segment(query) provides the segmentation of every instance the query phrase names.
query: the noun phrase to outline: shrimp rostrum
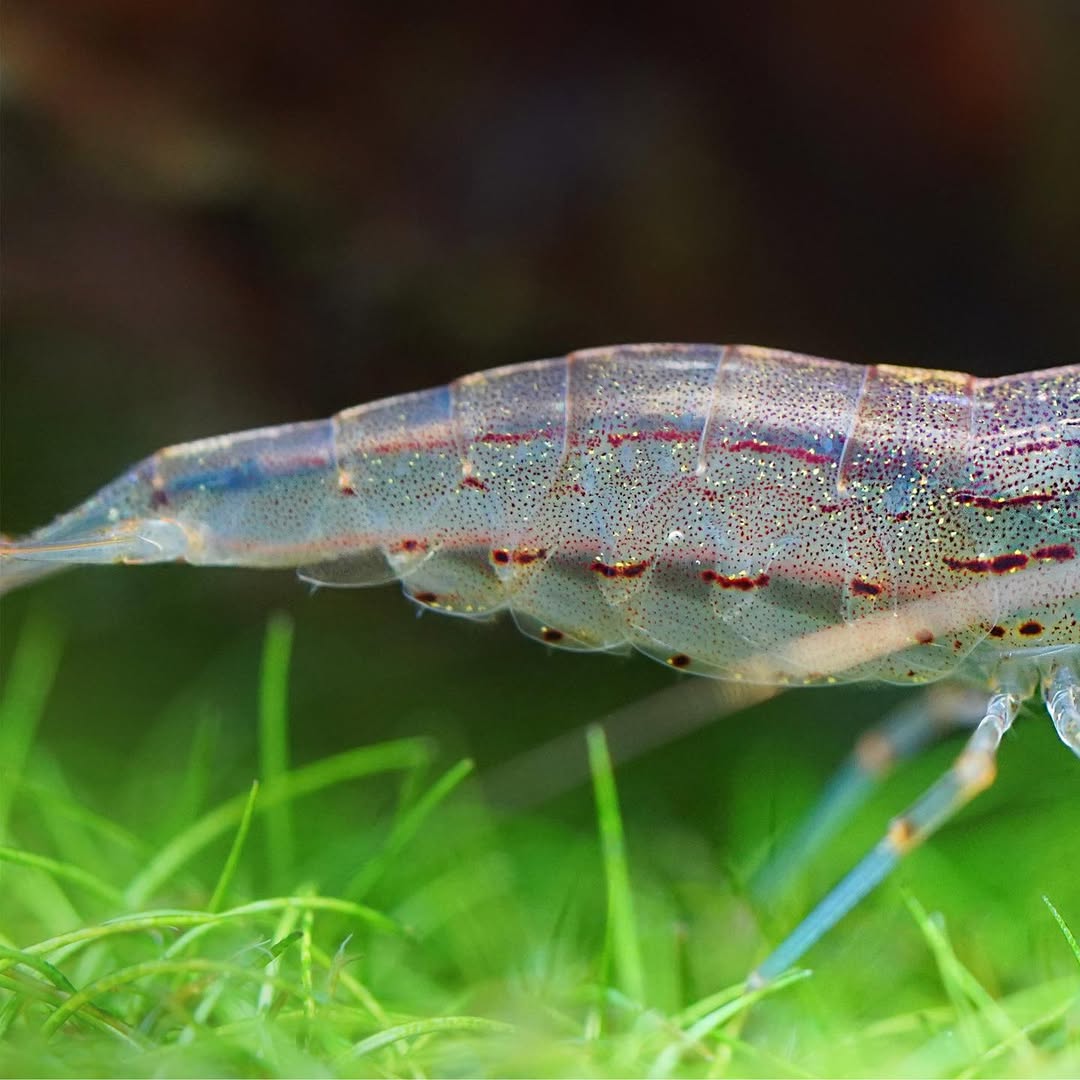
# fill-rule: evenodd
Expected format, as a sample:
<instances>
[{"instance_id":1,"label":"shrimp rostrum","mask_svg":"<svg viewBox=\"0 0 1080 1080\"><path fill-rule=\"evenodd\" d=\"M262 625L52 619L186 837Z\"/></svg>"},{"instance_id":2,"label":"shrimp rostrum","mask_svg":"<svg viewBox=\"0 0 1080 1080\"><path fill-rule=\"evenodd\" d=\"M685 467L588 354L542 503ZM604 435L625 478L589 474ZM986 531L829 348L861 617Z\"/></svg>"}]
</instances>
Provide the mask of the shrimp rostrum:
<instances>
[{"instance_id":1,"label":"shrimp rostrum","mask_svg":"<svg viewBox=\"0 0 1080 1080\"><path fill-rule=\"evenodd\" d=\"M974 730L953 768L889 828L879 844L754 974L764 981L792 963L927 834L992 780L997 746L1026 698L1038 689L1063 742L1080 755L1080 366L985 380L947 371L855 365L745 346L642 345L596 349L463 377L449 386L354 407L334 417L208 439L161 450L51 525L0 546L0 589L76 564L184 561L194 564L297 568L303 580L329 586L369 585L400 577L408 597L426 609L477 618L507 609L522 632L553 647L598 650L632 646L680 671L782 686L869 680L919 684L955 676L984 688L977 715L956 704ZM884 729L855 764L868 776L940 723L928 706L922 719Z\"/></svg>"}]
</instances>

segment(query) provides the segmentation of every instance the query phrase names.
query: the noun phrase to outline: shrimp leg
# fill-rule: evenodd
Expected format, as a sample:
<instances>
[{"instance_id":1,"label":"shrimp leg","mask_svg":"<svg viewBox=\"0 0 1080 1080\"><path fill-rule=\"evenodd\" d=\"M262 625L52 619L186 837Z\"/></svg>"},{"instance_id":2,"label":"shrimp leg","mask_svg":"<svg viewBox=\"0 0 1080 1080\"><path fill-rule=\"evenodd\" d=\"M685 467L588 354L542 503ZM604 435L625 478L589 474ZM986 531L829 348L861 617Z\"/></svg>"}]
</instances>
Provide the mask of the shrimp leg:
<instances>
[{"instance_id":1,"label":"shrimp leg","mask_svg":"<svg viewBox=\"0 0 1080 1080\"><path fill-rule=\"evenodd\" d=\"M817 804L792 833L754 874L749 883L749 893L757 899L766 902L776 898L793 878L866 800L874 788L890 775L897 765L914 757L958 728L974 727L984 714L985 697L973 691L945 686L932 688L912 702L899 706L880 723L860 737L847 760L834 775Z\"/></svg>"},{"instance_id":2,"label":"shrimp leg","mask_svg":"<svg viewBox=\"0 0 1080 1080\"><path fill-rule=\"evenodd\" d=\"M934 784L904 813L891 822L884 837L765 960L748 978L748 986L756 988L768 983L797 961L814 944L893 870L901 858L916 847L961 808L993 782L996 772L996 754L1003 736L1010 728L1029 689L1012 678L1005 678L989 701L984 715L950 770Z\"/></svg>"},{"instance_id":3,"label":"shrimp leg","mask_svg":"<svg viewBox=\"0 0 1080 1080\"><path fill-rule=\"evenodd\" d=\"M1064 744L1080 757L1080 675L1071 667L1063 664L1053 669L1044 682L1043 691L1044 701L1059 736Z\"/></svg>"}]
</instances>

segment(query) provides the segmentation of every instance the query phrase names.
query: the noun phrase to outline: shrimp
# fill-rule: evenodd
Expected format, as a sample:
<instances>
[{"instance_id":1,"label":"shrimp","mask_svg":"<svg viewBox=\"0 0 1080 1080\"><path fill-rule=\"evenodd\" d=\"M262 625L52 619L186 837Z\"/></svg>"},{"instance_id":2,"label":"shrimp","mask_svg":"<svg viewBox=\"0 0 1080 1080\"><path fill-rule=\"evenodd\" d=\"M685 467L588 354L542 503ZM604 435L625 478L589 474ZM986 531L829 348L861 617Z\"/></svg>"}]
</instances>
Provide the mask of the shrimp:
<instances>
[{"instance_id":1,"label":"shrimp","mask_svg":"<svg viewBox=\"0 0 1080 1080\"><path fill-rule=\"evenodd\" d=\"M920 685L953 676L985 687L973 733L953 768L889 828L883 839L751 977L760 984L793 963L910 850L993 779L997 747L1025 699L1038 688L1063 743L1080 755L1080 366L994 379L887 365L861 366L750 346L634 345L603 348L462 377L450 385L350 408L327 420L288 424L172 446L144 460L83 504L23 539L0 542L0 591L76 564L182 562L203 565L295 568L305 582L344 588L401 579L406 596L424 609L481 619L507 608L521 632L556 648L603 651L633 647L679 671L775 687L869 680ZM872 772L912 740L894 731L877 740Z\"/></svg>"}]
</instances>

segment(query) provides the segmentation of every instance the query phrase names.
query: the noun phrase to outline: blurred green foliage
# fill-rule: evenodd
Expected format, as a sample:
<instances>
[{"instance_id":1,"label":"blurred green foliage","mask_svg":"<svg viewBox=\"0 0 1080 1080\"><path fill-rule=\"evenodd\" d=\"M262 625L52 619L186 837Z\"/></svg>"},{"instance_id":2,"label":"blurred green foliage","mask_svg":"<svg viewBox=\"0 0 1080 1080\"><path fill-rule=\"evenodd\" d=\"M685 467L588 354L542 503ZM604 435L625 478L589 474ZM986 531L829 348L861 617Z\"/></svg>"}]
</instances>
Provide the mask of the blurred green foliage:
<instances>
[{"instance_id":1,"label":"blurred green foliage","mask_svg":"<svg viewBox=\"0 0 1080 1080\"><path fill-rule=\"evenodd\" d=\"M0 1071L11 1074L212 1075L809 1075L1068 1075L1079 1059L1080 972L1067 925L1076 918L1072 862L1054 850L1072 820L1065 800L1035 800L1008 766L1000 790L941 836L811 953L815 975L747 995L741 979L776 934L740 885L784 808L814 779L804 757L783 756L789 728L773 703L724 730L703 731L619 772L617 784L598 728L588 738L596 808L585 785L536 811L514 813L491 803L466 761L454 766L439 749L468 730L451 691L434 738L369 741L312 761L304 737L303 679L286 692L287 623L274 619L263 654L261 754L234 752L255 725L214 707L231 684L256 684L258 635L243 657L184 688L192 721L180 732L174 705L117 750L107 778L92 775L111 758L58 753L47 729L55 716L66 718L64 666L52 696L47 691L61 643L54 623L40 619L23 626L0 701L0 736L5 764L27 749L4 788L12 794L8 846L0 846ZM876 804L796 889L794 900L856 855L881 824ZM245 796L255 759L284 741L294 749L295 767L262 769L262 784ZM1029 765L1061 759L1059 749L1036 737L1023 746ZM698 807L697 819L671 799L682 788ZM502 701L525 708L533 687L523 686ZM925 781L930 762L889 790ZM718 767L701 769L710 742Z\"/></svg>"}]
</instances>

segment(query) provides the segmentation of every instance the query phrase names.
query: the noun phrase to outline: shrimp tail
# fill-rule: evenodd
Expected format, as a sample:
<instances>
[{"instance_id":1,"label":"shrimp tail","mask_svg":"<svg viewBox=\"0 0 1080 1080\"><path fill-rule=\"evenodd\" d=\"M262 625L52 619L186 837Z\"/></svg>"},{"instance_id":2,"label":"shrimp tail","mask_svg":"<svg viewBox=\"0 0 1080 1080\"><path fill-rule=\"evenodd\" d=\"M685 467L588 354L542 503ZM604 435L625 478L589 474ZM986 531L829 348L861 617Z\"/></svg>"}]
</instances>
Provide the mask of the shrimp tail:
<instances>
[{"instance_id":1,"label":"shrimp tail","mask_svg":"<svg viewBox=\"0 0 1080 1080\"><path fill-rule=\"evenodd\" d=\"M75 508L44 527L16 539L0 538L0 594L74 565L139 564L182 561L199 565L266 567L308 567L314 580L355 583L361 563L369 580L380 567L377 559L357 560L357 533L363 529L363 499L342 497L335 462L332 422L326 419L205 439L169 447L142 461ZM348 568L328 565L341 557L343 539L350 541Z\"/></svg>"},{"instance_id":2,"label":"shrimp tail","mask_svg":"<svg viewBox=\"0 0 1080 1080\"><path fill-rule=\"evenodd\" d=\"M44 577L49 576L63 569L63 564L52 562L44 562L22 557L19 545L5 537L0 540L0 595L33 583Z\"/></svg>"},{"instance_id":3,"label":"shrimp tail","mask_svg":"<svg viewBox=\"0 0 1080 1080\"><path fill-rule=\"evenodd\" d=\"M136 469L115 481L72 511L60 516L50 524L20 539L0 538L0 595L76 565L127 564L173 561L184 558L190 547L189 531L176 520L152 516L152 496L147 488L144 470Z\"/></svg>"}]
</instances>

